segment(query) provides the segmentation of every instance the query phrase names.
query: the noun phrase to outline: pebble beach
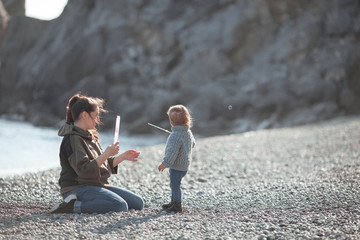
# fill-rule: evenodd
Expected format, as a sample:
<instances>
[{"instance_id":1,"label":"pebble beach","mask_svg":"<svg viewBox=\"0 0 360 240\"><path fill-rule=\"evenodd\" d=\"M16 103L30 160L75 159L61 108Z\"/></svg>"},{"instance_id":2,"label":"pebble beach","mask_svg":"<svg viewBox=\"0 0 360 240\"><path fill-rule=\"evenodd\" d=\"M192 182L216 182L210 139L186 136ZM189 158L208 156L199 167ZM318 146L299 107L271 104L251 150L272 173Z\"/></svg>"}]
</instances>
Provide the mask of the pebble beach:
<instances>
[{"instance_id":1,"label":"pebble beach","mask_svg":"<svg viewBox=\"0 0 360 240\"><path fill-rule=\"evenodd\" d=\"M129 189L143 197L145 201L145 208L141 211L100 214L48 214L49 208L62 200L57 182L61 168L55 168L44 171L0 178L0 239L360 239L360 117L348 117L311 125L288 128L256 131L239 134L198 139L190 169L182 184L184 212L179 214L160 212L161 205L169 201L170 193L168 172L158 173L157 168L163 156L165 144L140 148L141 156L138 162L125 161L119 165L119 174L110 178L111 184Z\"/></svg>"}]
</instances>

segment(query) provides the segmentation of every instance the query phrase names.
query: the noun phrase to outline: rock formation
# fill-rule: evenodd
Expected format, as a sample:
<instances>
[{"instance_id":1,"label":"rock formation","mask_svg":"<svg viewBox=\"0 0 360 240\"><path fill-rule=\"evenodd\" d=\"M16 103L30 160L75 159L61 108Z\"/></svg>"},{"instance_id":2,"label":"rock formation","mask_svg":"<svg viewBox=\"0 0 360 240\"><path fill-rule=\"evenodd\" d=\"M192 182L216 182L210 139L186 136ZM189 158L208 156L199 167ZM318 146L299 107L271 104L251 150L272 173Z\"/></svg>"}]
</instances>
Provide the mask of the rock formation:
<instances>
[{"instance_id":1,"label":"rock formation","mask_svg":"<svg viewBox=\"0 0 360 240\"><path fill-rule=\"evenodd\" d=\"M272 128L310 123L344 115L360 113L360 71L358 67L360 52L358 41L360 34L360 1L348 0L299 0L295 1L265 0L186 0L182 1L146 0L127 1L123 0L70 0L60 17L51 21L43 21L14 15L9 22L1 52L0 87L0 114L17 115L38 125L54 125L65 116L65 108L68 98L78 91L105 98L107 102L107 108L113 113L104 118L105 125L112 127L114 122L113 115L120 114L122 118L122 126L134 134L152 131L145 123L150 122L169 128L165 112L170 105L180 103L189 106L194 118L194 132L203 135L225 134L265 128Z\"/></svg>"},{"instance_id":2,"label":"rock formation","mask_svg":"<svg viewBox=\"0 0 360 240\"><path fill-rule=\"evenodd\" d=\"M0 45L2 41L3 40L7 24L8 20L9 20L9 16L2 2L0 0Z\"/></svg>"},{"instance_id":3,"label":"rock formation","mask_svg":"<svg viewBox=\"0 0 360 240\"><path fill-rule=\"evenodd\" d=\"M20 15L24 16L25 14L25 0L4 0L2 1L0 0L0 46L4 37L5 30L7 26L7 22L9 21L10 15Z\"/></svg>"}]
</instances>

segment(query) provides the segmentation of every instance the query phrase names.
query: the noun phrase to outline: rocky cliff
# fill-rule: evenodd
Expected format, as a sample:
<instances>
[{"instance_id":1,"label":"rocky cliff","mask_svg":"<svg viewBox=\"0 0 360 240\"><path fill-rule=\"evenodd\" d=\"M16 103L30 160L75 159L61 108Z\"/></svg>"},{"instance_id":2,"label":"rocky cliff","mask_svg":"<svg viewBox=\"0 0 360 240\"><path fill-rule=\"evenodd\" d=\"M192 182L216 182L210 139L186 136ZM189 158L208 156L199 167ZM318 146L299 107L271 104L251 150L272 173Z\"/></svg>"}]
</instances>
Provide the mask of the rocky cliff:
<instances>
[{"instance_id":1,"label":"rocky cliff","mask_svg":"<svg viewBox=\"0 0 360 240\"><path fill-rule=\"evenodd\" d=\"M107 108L113 113L104 118L105 124L112 128L115 113L122 115L122 126L133 133L148 132L147 121L168 127L165 111L172 104L184 104L190 108L195 119L194 130L198 134L211 135L296 125L319 121L342 115L360 114L360 71L358 65L360 58L360 3L354 0L304 0L291 1L271 0L189 0L177 1L155 0L136 0L132 1L118 0L70 0L60 17L51 21L42 21L21 16L12 16L8 23L1 51L0 88L0 114L22 116L26 120L39 125L54 125L65 116L65 108L68 98L78 91L105 98L107 102Z\"/></svg>"},{"instance_id":2,"label":"rocky cliff","mask_svg":"<svg viewBox=\"0 0 360 240\"><path fill-rule=\"evenodd\" d=\"M0 46L4 37L5 30L7 26L7 23L9 19L10 15L25 15L25 0L0 0Z\"/></svg>"}]
</instances>

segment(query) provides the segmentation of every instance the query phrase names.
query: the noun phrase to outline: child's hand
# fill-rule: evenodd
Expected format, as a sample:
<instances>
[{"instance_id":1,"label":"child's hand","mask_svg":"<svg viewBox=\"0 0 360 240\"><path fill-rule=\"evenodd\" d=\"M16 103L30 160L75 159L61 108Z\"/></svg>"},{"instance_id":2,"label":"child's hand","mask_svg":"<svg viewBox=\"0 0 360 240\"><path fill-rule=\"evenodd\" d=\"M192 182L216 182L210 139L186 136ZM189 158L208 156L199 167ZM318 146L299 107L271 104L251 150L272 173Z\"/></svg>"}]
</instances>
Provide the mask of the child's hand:
<instances>
[{"instance_id":1,"label":"child's hand","mask_svg":"<svg viewBox=\"0 0 360 240\"><path fill-rule=\"evenodd\" d=\"M158 168L159 172L165 171L163 170L166 169L166 166L162 164L160 164Z\"/></svg>"}]
</instances>

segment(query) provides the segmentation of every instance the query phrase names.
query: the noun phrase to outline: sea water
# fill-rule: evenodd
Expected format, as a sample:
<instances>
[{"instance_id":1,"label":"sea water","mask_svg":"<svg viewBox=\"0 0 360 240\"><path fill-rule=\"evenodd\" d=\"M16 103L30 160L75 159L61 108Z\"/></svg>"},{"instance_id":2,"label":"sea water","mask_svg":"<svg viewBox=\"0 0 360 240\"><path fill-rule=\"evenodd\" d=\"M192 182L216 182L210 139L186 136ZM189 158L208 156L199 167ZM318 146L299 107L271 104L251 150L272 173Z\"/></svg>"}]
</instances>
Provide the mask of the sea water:
<instances>
[{"instance_id":1,"label":"sea water","mask_svg":"<svg viewBox=\"0 0 360 240\"><path fill-rule=\"evenodd\" d=\"M58 129L43 127L36 127L29 123L0 119L0 177L4 177L18 174L22 174L26 172L34 172L60 166L59 157L59 150L62 138L57 135ZM129 136L122 134L122 130L120 128L119 142L120 148L120 152L130 149L136 149L137 147L154 145L166 142L166 135L150 136ZM101 146L105 150L108 145L112 144L114 137L114 132L100 132Z\"/></svg>"}]
</instances>

